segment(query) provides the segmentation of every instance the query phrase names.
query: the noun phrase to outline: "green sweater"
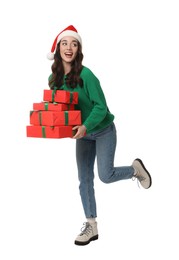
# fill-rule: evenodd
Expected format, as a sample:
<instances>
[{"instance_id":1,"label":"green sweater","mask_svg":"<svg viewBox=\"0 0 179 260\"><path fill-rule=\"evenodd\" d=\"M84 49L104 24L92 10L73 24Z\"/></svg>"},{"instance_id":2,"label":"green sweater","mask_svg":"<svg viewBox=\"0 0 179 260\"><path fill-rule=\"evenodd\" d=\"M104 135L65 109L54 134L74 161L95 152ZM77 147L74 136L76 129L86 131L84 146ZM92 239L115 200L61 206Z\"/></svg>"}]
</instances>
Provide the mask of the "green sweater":
<instances>
[{"instance_id":1,"label":"green sweater","mask_svg":"<svg viewBox=\"0 0 179 260\"><path fill-rule=\"evenodd\" d=\"M80 110L81 110L82 120L82 124L85 125L87 134L95 132L100 130L108 126L112 123L114 119L114 115L110 113L110 112L107 106L106 100L98 79L89 68L83 66L80 76L82 78L83 82L83 87L78 86L75 88L68 88L65 83L60 89L76 92L78 92L78 103L75 107L75 109ZM52 75L52 73L49 78L49 80Z\"/></svg>"}]
</instances>

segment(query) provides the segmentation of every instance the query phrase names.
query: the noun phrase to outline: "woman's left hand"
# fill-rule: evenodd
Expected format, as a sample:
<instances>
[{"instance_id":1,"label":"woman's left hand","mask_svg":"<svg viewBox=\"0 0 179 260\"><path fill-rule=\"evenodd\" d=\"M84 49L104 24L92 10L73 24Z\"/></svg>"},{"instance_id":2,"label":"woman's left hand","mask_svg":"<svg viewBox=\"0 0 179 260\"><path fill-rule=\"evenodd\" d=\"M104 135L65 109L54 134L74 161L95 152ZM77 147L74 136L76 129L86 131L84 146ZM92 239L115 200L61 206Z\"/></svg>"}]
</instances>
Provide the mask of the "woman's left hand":
<instances>
[{"instance_id":1,"label":"woman's left hand","mask_svg":"<svg viewBox=\"0 0 179 260\"><path fill-rule=\"evenodd\" d=\"M86 129L87 128L83 125L79 126L76 126L71 129L76 130L78 131L76 133L73 137L73 139L77 139L81 138L85 135Z\"/></svg>"}]
</instances>

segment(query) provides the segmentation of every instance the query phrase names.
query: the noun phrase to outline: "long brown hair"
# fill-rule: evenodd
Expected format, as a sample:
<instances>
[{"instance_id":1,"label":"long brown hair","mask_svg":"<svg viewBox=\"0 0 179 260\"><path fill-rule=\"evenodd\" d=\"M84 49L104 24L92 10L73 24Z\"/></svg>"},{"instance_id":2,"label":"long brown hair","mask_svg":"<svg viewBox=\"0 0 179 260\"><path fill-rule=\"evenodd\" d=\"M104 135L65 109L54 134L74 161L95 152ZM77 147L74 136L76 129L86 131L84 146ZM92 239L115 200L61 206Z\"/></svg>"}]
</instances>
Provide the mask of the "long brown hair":
<instances>
[{"instance_id":1,"label":"long brown hair","mask_svg":"<svg viewBox=\"0 0 179 260\"><path fill-rule=\"evenodd\" d=\"M73 88L77 87L78 83L81 87L83 86L83 82L81 78L80 79L80 74L83 66L82 65L83 56L81 44L78 41L78 49L76 57L74 61L72 62L71 67L71 71L68 73L65 81L67 86ZM60 89L60 88L64 83L64 70L62 62L62 59L60 55L60 41L57 45L56 51L54 55L54 61L51 67L52 72L52 76L49 81L49 87L52 89L56 88Z\"/></svg>"}]
</instances>

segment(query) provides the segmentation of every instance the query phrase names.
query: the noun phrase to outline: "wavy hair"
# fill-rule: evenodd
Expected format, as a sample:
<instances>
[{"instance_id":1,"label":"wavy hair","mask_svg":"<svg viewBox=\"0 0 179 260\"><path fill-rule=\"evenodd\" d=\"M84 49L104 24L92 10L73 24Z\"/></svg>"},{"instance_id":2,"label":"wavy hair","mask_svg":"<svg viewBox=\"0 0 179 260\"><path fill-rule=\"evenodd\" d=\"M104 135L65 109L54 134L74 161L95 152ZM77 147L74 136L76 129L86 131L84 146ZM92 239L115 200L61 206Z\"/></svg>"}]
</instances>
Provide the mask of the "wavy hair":
<instances>
[{"instance_id":1,"label":"wavy hair","mask_svg":"<svg viewBox=\"0 0 179 260\"><path fill-rule=\"evenodd\" d=\"M80 74L83 67L82 64L83 56L81 44L78 41L78 49L76 57L72 63L71 66L71 70L67 75L66 81L66 85L71 88L76 88L78 84L82 87L83 85L83 81L80 77ZM55 87L59 89L64 83L64 70L62 62L62 59L60 55L60 41L57 45L56 51L54 55L54 61L51 67L52 73L52 75L49 81L49 86L52 90Z\"/></svg>"}]
</instances>

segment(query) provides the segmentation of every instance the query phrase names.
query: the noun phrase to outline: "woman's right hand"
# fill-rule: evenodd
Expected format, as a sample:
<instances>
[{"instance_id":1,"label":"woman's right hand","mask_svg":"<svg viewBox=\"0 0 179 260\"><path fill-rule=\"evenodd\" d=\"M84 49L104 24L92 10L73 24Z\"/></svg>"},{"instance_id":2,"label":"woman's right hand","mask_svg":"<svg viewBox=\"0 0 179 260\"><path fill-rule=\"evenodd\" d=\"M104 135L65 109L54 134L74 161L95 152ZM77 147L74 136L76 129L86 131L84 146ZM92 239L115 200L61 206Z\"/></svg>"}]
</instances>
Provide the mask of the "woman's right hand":
<instances>
[{"instance_id":1,"label":"woman's right hand","mask_svg":"<svg viewBox=\"0 0 179 260\"><path fill-rule=\"evenodd\" d=\"M73 139L77 139L81 138L85 135L86 131L86 127L83 125L79 125L81 126L76 126L71 129L78 131L76 133L73 137Z\"/></svg>"}]
</instances>

